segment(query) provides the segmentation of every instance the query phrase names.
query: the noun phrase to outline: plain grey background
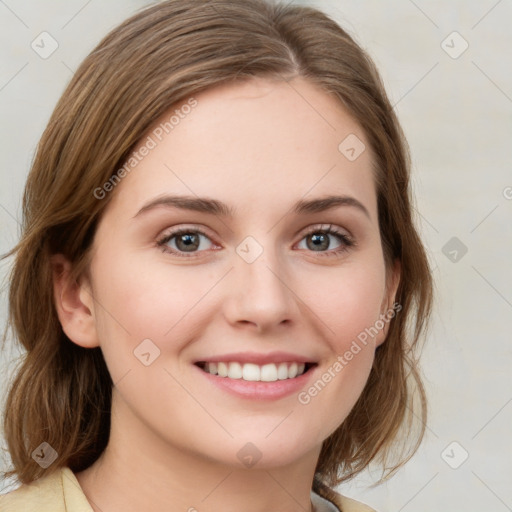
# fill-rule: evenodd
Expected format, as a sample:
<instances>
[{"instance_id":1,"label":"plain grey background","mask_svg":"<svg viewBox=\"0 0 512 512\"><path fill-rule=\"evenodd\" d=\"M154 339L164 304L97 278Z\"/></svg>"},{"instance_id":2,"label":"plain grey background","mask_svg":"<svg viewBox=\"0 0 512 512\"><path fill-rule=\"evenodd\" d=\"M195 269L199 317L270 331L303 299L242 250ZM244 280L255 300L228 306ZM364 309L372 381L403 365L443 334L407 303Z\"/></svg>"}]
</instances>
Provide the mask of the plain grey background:
<instances>
[{"instance_id":1,"label":"plain grey background","mask_svg":"<svg viewBox=\"0 0 512 512\"><path fill-rule=\"evenodd\" d=\"M438 293L432 327L423 354L423 370L431 408L426 437L416 456L386 484L369 489L377 474L369 471L339 491L368 503L379 511L407 511L452 510L457 511L512 510L512 383L512 270L512 141L512 30L512 4L510 0L452 1L401 0L383 1L295 0L296 4L314 5L332 15L374 57L411 147L418 224L429 252ZM0 109L1 113L0 254L10 249L18 239L22 191L37 142L62 91L83 58L110 29L149 2L141 0L59 0L0 0ZM19 351L9 344L0 359L3 390ZM47 32L59 47L44 59L30 45L46 37L45 51L51 51L52 40L40 33ZM5 325L6 291L0 297L1 324ZM0 276L5 283L9 262L0 262Z\"/></svg>"}]
</instances>

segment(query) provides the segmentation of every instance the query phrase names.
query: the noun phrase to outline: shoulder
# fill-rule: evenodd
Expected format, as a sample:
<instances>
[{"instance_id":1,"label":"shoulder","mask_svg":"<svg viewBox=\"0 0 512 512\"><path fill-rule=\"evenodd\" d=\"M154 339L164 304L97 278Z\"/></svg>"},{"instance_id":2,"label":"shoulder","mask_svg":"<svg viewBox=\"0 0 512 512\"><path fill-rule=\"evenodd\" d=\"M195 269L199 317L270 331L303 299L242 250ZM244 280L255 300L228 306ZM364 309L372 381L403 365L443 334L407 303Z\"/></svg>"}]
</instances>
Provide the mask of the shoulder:
<instances>
[{"instance_id":1,"label":"shoulder","mask_svg":"<svg viewBox=\"0 0 512 512\"><path fill-rule=\"evenodd\" d=\"M338 493L319 481L315 481L315 490L320 496L333 504L338 508L340 512L376 512L374 509L363 503L353 499L349 498Z\"/></svg>"},{"instance_id":2,"label":"shoulder","mask_svg":"<svg viewBox=\"0 0 512 512\"><path fill-rule=\"evenodd\" d=\"M336 499L335 504L336 503L341 512L376 512L374 509L363 503L347 497L336 493Z\"/></svg>"},{"instance_id":3,"label":"shoulder","mask_svg":"<svg viewBox=\"0 0 512 512\"><path fill-rule=\"evenodd\" d=\"M6 494L0 495L0 511L6 512L93 512L77 481L76 477L68 467L61 467L49 474L29 484L23 484L16 489Z\"/></svg>"},{"instance_id":4,"label":"shoulder","mask_svg":"<svg viewBox=\"0 0 512 512\"><path fill-rule=\"evenodd\" d=\"M46 511L53 507L54 512L65 512L62 489L60 484L61 480L60 476L62 469L58 469L51 473L29 484L23 484L15 490L0 496L0 509L3 512L14 512L20 510L25 512Z\"/></svg>"}]
</instances>

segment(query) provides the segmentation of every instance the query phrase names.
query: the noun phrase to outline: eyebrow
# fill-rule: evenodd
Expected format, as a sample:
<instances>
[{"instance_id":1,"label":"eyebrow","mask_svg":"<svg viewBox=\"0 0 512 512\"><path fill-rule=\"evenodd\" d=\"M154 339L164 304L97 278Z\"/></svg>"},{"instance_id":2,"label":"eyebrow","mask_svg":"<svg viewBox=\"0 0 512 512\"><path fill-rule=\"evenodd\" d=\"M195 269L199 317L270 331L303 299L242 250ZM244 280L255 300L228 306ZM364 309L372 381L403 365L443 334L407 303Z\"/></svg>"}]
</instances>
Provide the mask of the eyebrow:
<instances>
[{"instance_id":1,"label":"eyebrow","mask_svg":"<svg viewBox=\"0 0 512 512\"><path fill-rule=\"evenodd\" d=\"M164 195L151 200L144 205L137 213L134 218L148 211L161 206L172 208L176 208L206 213L218 216L230 217L234 217L234 209L221 201L205 197L183 196L178 196ZM370 220L370 215L367 209L360 201L353 197L347 196L328 195L324 197L308 200L300 200L292 206L292 211L297 214L317 213L329 210L337 207L346 206L353 207L364 213Z\"/></svg>"}]
</instances>

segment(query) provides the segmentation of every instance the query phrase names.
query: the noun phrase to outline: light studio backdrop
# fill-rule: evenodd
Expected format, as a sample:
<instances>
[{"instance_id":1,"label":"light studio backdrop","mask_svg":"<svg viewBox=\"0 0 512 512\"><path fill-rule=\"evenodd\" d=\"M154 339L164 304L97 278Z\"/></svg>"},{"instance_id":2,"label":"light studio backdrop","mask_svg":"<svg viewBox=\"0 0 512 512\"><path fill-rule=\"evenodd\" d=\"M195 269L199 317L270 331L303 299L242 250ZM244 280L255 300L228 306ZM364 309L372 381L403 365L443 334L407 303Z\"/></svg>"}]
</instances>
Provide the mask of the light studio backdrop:
<instances>
[{"instance_id":1,"label":"light studio backdrop","mask_svg":"<svg viewBox=\"0 0 512 512\"><path fill-rule=\"evenodd\" d=\"M295 0L296 4L312 5L328 12L368 51L377 64L411 147L417 219L431 259L437 292L432 328L423 352L423 369L430 405L426 437L416 456L386 484L369 489L377 475L368 472L340 488L341 492L366 502L380 511L426 512L431 510L500 511L512 510L512 377L512 56L512 2L505 0L457 1L397 0L391 1ZM142 0L45 0L0 0L0 131L0 253L10 250L19 237L23 185L39 138L60 95L83 58L110 29L149 2ZM0 356L2 400L18 351L9 343ZM4 289L0 299L1 322L4 327L8 297ZM0 262L0 276L5 284L10 261ZM0 489L13 488L13 482L0 482Z\"/></svg>"}]
</instances>

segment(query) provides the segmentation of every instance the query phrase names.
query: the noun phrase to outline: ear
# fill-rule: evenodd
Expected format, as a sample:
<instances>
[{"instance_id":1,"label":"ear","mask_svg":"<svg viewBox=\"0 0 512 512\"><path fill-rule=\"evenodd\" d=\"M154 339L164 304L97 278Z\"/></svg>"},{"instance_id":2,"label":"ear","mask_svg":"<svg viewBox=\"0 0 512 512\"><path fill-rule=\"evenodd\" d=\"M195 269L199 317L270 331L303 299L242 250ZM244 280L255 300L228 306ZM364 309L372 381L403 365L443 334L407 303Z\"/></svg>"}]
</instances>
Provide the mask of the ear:
<instances>
[{"instance_id":1,"label":"ear","mask_svg":"<svg viewBox=\"0 0 512 512\"><path fill-rule=\"evenodd\" d=\"M56 254L51 256L52 275L55 307L63 330L69 339L76 344L85 348L91 348L99 346L99 341L96 330L96 324L94 314L94 302L90 284L85 276L76 281L71 278L72 265L63 254Z\"/></svg>"},{"instance_id":2,"label":"ear","mask_svg":"<svg viewBox=\"0 0 512 512\"><path fill-rule=\"evenodd\" d=\"M393 266L387 274L386 279L386 291L381 306L381 313L378 321L381 327L381 322L384 324L376 337L376 347L382 344L386 339L389 327L391 321L402 308L402 305L395 302L396 295L401 276L401 262L397 259L393 262Z\"/></svg>"}]
</instances>

